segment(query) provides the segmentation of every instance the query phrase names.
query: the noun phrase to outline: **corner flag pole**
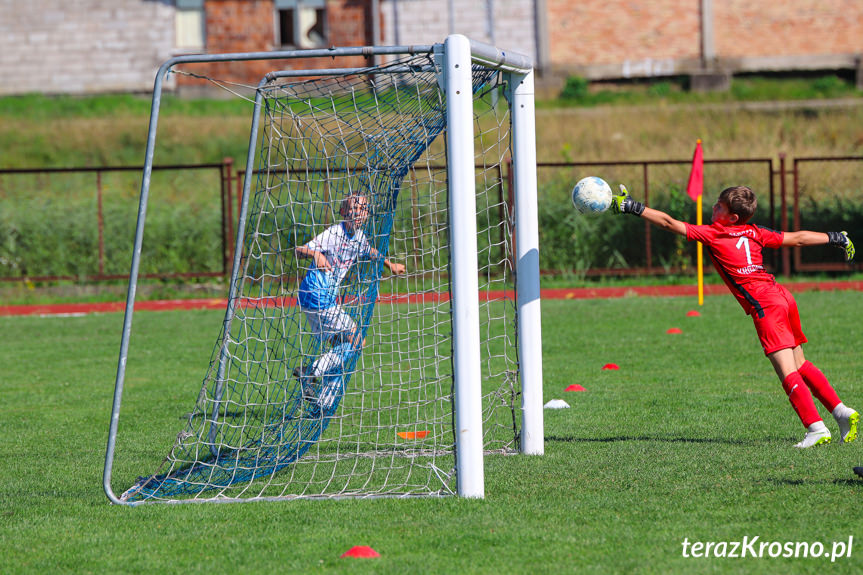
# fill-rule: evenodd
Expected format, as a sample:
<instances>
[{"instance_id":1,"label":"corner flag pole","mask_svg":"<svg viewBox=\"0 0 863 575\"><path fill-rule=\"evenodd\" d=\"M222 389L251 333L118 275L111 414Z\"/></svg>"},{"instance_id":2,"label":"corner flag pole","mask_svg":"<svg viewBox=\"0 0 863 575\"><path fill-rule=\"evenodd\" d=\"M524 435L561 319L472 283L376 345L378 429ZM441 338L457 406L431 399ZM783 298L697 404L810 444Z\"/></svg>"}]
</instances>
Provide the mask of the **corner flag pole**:
<instances>
[{"instance_id":1,"label":"corner flag pole","mask_svg":"<svg viewBox=\"0 0 863 575\"><path fill-rule=\"evenodd\" d=\"M696 217L696 225L702 225L702 207L703 185L703 153L700 139L698 139L696 145L691 170L687 187L687 193L696 203L697 208ZM698 302L699 306L703 305L704 297L703 272L703 247L700 241L697 244L697 270L698 292Z\"/></svg>"},{"instance_id":2,"label":"corner flag pole","mask_svg":"<svg viewBox=\"0 0 863 575\"><path fill-rule=\"evenodd\" d=\"M697 244L697 271L698 293L698 305L703 307L704 299L703 265L703 246L700 240ZM697 225L702 225L702 195L697 196L697 214L696 221Z\"/></svg>"}]
</instances>

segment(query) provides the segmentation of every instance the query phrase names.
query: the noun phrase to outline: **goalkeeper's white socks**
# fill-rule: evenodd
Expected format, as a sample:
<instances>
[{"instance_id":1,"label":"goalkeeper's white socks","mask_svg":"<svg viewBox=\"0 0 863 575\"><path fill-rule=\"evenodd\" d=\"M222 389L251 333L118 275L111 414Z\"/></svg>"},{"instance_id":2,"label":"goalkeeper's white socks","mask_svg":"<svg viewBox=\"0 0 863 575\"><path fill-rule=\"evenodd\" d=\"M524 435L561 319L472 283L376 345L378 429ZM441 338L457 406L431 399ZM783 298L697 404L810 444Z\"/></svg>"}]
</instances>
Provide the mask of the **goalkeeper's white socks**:
<instances>
[{"instance_id":1,"label":"goalkeeper's white socks","mask_svg":"<svg viewBox=\"0 0 863 575\"><path fill-rule=\"evenodd\" d=\"M859 414L854 410L846 406L841 402L833 409L832 414L839 427L841 439L842 443L849 443L854 441L857 436L857 430L859 419Z\"/></svg>"},{"instance_id":2,"label":"goalkeeper's white socks","mask_svg":"<svg viewBox=\"0 0 863 575\"><path fill-rule=\"evenodd\" d=\"M831 435L825 424L820 420L809 425L803 440L794 446L798 448L807 448L818 445L830 444L831 440Z\"/></svg>"}]
</instances>

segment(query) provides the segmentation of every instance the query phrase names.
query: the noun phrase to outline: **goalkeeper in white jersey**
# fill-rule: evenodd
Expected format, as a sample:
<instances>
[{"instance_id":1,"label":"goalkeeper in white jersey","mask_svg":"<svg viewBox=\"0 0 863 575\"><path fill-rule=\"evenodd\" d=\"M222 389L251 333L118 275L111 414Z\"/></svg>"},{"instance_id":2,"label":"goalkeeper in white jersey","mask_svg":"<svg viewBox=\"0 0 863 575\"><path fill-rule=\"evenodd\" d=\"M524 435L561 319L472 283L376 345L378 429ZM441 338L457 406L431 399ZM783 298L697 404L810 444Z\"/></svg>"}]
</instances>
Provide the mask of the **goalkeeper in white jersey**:
<instances>
[{"instance_id":1,"label":"goalkeeper in white jersey","mask_svg":"<svg viewBox=\"0 0 863 575\"><path fill-rule=\"evenodd\" d=\"M295 369L294 375L302 379L305 397L318 395L312 391L320 378L341 364L344 351L361 349L364 344L364 339L354 320L342 308L339 302L339 288L350 269L362 255L376 259L383 257L368 241L362 229L369 215L367 198L359 194L350 194L342 201L339 211L342 221L328 228L305 245L296 247L297 257L311 259L312 263L302 280L299 289L299 304L307 319L312 333L321 343L328 342L332 347L307 367ZM383 263L392 274L399 275L405 273L405 266L384 258Z\"/></svg>"}]
</instances>

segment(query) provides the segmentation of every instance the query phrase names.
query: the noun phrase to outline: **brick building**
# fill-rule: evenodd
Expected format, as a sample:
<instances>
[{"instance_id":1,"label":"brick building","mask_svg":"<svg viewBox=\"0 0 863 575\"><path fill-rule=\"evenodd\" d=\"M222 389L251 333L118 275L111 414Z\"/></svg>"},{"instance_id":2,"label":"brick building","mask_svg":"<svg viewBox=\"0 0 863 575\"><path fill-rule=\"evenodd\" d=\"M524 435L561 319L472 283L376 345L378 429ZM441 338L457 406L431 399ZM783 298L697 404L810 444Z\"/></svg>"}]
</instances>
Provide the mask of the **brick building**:
<instances>
[{"instance_id":1,"label":"brick building","mask_svg":"<svg viewBox=\"0 0 863 575\"><path fill-rule=\"evenodd\" d=\"M325 0L0 0L0 94L47 93L89 93L151 90L157 66L172 56L187 53L223 53L340 46L431 44L443 40L448 33L458 33L531 56L539 71L539 85L553 88L569 75L601 79L687 75L720 85L737 72L813 70L856 70L860 86L863 48L863 2L855 0L601 0ZM206 74L219 79L253 84L273 67L291 67L290 62L208 66ZM199 79L173 76L167 87L183 89L202 84ZM333 65L328 58L304 65L322 68ZM352 64L342 60L334 65L363 65L362 57Z\"/></svg>"},{"instance_id":2,"label":"brick building","mask_svg":"<svg viewBox=\"0 0 863 575\"><path fill-rule=\"evenodd\" d=\"M782 2L767 0L659 0L642 1L621 0L545 0L548 25L546 38L549 57L545 72L555 75L576 74L590 79L688 75L726 75L743 72L818 70L857 70L858 87L861 83L860 59L863 52L863 3L857 0L789 0Z\"/></svg>"},{"instance_id":3,"label":"brick building","mask_svg":"<svg viewBox=\"0 0 863 575\"><path fill-rule=\"evenodd\" d=\"M195 46L187 47L189 51L212 53L251 52L323 48L332 46L351 47L373 45L372 0L186 0L199 14L199 39ZM239 62L210 64L197 67L211 77L256 85L262 76L275 69L290 69L297 66L296 61L278 61ZM340 59L335 65L330 58L303 60L303 68L350 67L368 65L363 57ZM203 85L203 81L181 77L177 79L180 88ZM195 66L185 66L185 70L194 70Z\"/></svg>"}]
</instances>

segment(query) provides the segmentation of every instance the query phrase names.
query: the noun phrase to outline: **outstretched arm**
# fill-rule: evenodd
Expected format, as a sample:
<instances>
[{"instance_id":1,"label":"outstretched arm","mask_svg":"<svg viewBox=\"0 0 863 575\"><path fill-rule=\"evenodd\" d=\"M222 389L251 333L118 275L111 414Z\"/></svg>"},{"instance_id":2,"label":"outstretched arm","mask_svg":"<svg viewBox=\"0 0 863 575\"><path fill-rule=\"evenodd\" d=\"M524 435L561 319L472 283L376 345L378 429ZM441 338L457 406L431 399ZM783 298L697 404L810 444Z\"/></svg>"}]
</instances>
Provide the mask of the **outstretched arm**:
<instances>
[{"instance_id":1,"label":"outstretched arm","mask_svg":"<svg viewBox=\"0 0 863 575\"><path fill-rule=\"evenodd\" d=\"M785 232L783 236L782 246L786 246L797 247L819 245L823 245L829 243L829 238L827 233L801 230L796 232Z\"/></svg>"},{"instance_id":2,"label":"outstretched arm","mask_svg":"<svg viewBox=\"0 0 863 575\"><path fill-rule=\"evenodd\" d=\"M684 223L659 210L654 209L647 207L643 204L632 199L624 185L620 185L621 194L613 196L612 201L612 209L614 213L628 213L642 217L654 225L662 229L681 235L686 235L686 227Z\"/></svg>"},{"instance_id":3,"label":"outstretched arm","mask_svg":"<svg viewBox=\"0 0 863 575\"><path fill-rule=\"evenodd\" d=\"M852 261L855 255L855 249L853 243L848 236L846 232L818 232L802 230L794 232L784 232L782 244L784 246L800 247L827 244L844 250L846 261Z\"/></svg>"}]
</instances>

